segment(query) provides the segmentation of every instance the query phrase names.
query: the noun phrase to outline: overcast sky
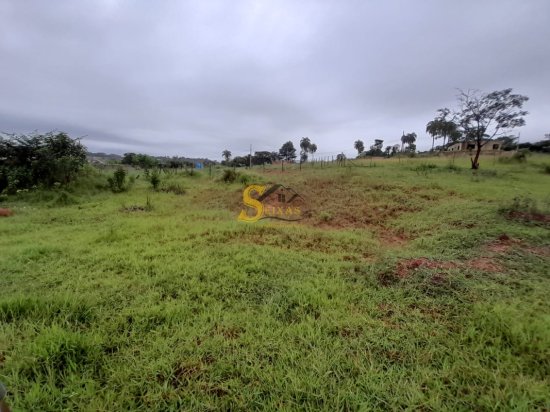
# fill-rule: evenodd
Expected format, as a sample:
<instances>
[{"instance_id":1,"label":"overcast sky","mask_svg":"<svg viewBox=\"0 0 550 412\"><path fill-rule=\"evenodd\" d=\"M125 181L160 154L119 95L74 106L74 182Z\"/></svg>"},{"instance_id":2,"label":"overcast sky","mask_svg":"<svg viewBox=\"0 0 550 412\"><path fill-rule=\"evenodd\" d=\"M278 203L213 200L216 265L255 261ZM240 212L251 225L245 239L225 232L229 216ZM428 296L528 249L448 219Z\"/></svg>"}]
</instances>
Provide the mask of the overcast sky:
<instances>
[{"instance_id":1,"label":"overcast sky","mask_svg":"<svg viewBox=\"0 0 550 412\"><path fill-rule=\"evenodd\" d=\"M437 108L454 105L457 88L491 91L512 87L515 93L529 95L527 125L520 129L522 140L538 140L550 131L550 0L397 1L295 0L250 1L228 0L162 1L0 0L0 132L21 132L62 130L82 139L90 151L121 153L132 151L160 155L206 156L218 160L225 148L235 155L248 153L250 143L254 150L278 150L283 143L291 139L297 147L300 138L307 135L318 147L318 154L354 153L353 142L361 138L368 148L376 138L384 139L384 146L398 142L403 131L419 134L418 148L430 148L432 139L425 133L425 124L434 117Z\"/></svg>"}]
</instances>

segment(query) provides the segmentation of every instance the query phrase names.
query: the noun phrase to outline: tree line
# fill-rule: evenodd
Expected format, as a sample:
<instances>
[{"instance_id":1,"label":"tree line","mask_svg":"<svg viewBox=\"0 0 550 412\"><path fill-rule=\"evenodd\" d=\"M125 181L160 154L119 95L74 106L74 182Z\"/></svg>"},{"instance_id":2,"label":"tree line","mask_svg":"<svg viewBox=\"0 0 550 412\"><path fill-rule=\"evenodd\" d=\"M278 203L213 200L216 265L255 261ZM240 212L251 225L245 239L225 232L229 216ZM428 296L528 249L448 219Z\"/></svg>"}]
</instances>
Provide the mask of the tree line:
<instances>
[{"instance_id":1,"label":"tree line","mask_svg":"<svg viewBox=\"0 0 550 412\"><path fill-rule=\"evenodd\" d=\"M236 156L232 158L232 152L226 149L222 153L223 160L222 165L234 167L242 167L252 165L256 165L271 164L278 161L285 161L293 164L298 156L297 151L292 141L286 141L281 147L278 152L260 151L254 152L254 155ZM303 163L307 161L310 155L313 155L317 150L317 145L311 141L310 137L302 137L299 145L300 149L299 156L299 162Z\"/></svg>"},{"instance_id":2,"label":"tree line","mask_svg":"<svg viewBox=\"0 0 550 412\"><path fill-rule=\"evenodd\" d=\"M444 151L451 145L461 142L470 143L475 149L475 153L471 159L471 169L479 169L479 159L482 148L490 142L499 138L503 143L503 150L511 149L517 137L509 135L512 129L525 125L525 116L529 113L523 109L523 104L530 99L526 96L512 93L512 88L502 90L486 93L476 90L459 91L457 98L457 106L454 110L443 108L437 110L435 118L427 123L426 131L432 138L432 152L435 148L435 141L442 138L443 144L437 148ZM399 145L388 146L383 150L383 139L375 139L374 143L367 152L362 140L355 141L354 147L358 152L358 157L365 156L396 155ZM401 152L412 153L416 151L416 133L404 133L401 137ZM521 146L531 149L544 152L546 147L544 141L533 144L527 143Z\"/></svg>"}]
</instances>

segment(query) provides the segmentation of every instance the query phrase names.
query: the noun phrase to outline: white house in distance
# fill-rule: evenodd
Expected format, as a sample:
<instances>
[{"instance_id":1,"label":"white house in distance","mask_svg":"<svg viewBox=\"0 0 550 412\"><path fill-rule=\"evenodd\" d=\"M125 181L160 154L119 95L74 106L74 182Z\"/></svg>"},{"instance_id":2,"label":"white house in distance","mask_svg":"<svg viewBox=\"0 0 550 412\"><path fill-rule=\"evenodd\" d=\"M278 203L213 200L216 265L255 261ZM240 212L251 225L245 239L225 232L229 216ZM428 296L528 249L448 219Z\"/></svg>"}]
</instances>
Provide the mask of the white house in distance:
<instances>
[{"instance_id":1,"label":"white house in distance","mask_svg":"<svg viewBox=\"0 0 550 412\"><path fill-rule=\"evenodd\" d=\"M472 151L477 150L477 143L473 141L467 142L459 142L452 145L447 148L447 151L453 152L462 151ZM483 152L491 152L500 151L504 143L504 140L492 140L488 141L484 141L481 150Z\"/></svg>"}]
</instances>

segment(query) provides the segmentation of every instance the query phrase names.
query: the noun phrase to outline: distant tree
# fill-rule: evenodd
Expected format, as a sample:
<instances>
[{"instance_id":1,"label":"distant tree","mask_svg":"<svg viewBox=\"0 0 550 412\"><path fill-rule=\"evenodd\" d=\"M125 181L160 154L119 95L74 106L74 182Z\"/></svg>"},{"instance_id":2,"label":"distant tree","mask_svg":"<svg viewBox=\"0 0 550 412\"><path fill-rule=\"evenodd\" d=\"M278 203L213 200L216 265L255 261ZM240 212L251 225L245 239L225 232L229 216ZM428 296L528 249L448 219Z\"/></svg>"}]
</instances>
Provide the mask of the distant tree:
<instances>
[{"instance_id":1,"label":"distant tree","mask_svg":"<svg viewBox=\"0 0 550 412\"><path fill-rule=\"evenodd\" d=\"M134 153L124 153L123 158L122 156L121 162L122 164L133 165L136 163L136 154Z\"/></svg>"},{"instance_id":2,"label":"distant tree","mask_svg":"<svg viewBox=\"0 0 550 412\"><path fill-rule=\"evenodd\" d=\"M392 146L391 151L391 156L393 156L397 154L400 148L400 145L398 144L396 144Z\"/></svg>"},{"instance_id":3,"label":"distant tree","mask_svg":"<svg viewBox=\"0 0 550 412\"><path fill-rule=\"evenodd\" d=\"M438 110L439 115L433 120L429 122L426 126L426 132L432 136L432 152L434 149L435 139L443 138L443 147L445 147L447 137L451 137L458 138L459 134L458 127L455 122L448 118L451 112L448 108L444 108Z\"/></svg>"},{"instance_id":4,"label":"distant tree","mask_svg":"<svg viewBox=\"0 0 550 412\"><path fill-rule=\"evenodd\" d=\"M245 167L249 166L250 162L250 155L245 155L247 156L235 156L229 163L230 166L237 167Z\"/></svg>"},{"instance_id":5,"label":"distant tree","mask_svg":"<svg viewBox=\"0 0 550 412\"><path fill-rule=\"evenodd\" d=\"M483 146L492 140L506 135L511 129L525 125L524 117L529 113L521 109L529 97L517 94L512 94L512 88L486 93L471 90L465 91L460 90L458 97L458 108L454 114L463 141L473 141L476 146L475 158L471 158L471 169L479 169L479 157Z\"/></svg>"},{"instance_id":6,"label":"distant tree","mask_svg":"<svg viewBox=\"0 0 550 412\"><path fill-rule=\"evenodd\" d=\"M279 154L282 160L289 161L287 162L292 162L295 160L296 156L296 150L292 142L288 141L288 142L284 143L282 147L279 150Z\"/></svg>"},{"instance_id":7,"label":"distant tree","mask_svg":"<svg viewBox=\"0 0 550 412\"><path fill-rule=\"evenodd\" d=\"M277 152L271 152L271 156L272 162L279 161L277 160L281 160L281 157L279 153Z\"/></svg>"},{"instance_id":8,"label":"distant tree","mask_svg":"<svg viewBox=\"0 0 550 412\"><path fill-rule=\"evenodd\" d=\"M365 150L363 141L359 140L356 140L354 144L354 148L358 151L358 156Z\"/></svg>"},{"instance_id":9,"label":"distant tree","mask_svg":"<svg viewBox=\"0 0 550 412\"><path fill-rule=\"evenodd\" d=\"M374 144L370 146L370 148L369 155L376 156L376 155L380 155L382 154L383 140L379 139L375 139L375 140Z\"/></svg>"},{"instance_id":10,"label":"distant tree","mask_svg":"<svg viewBox=\"0 0 550 412\"><path fill-rule=\"evenodd\" d=\"M316 152L317 148L317 146L311 142L311 140L307 137L303 137L300 141L300 160L302 163L307 161L308 157L308 154L312 154Z\"/></svg>"},{"instance_id":11,"label":"distant tree","mask_svg":"<svg viewBox=\"0 0 550 412\"><path fill-rule=\"evenodd\" d=\"M300 162L302 163L306 161L307 161L309 149L311 145L311 140L307 137L303 137L300 141Z\"/></svg>"},{"instance_id":12,"label":"distant tree","mask_svg":"<svg viewBox=\"0 0 550 412\"><path fill-rule=\"evenodd\" d=\"M136 166L146 170L151 169L155 167L158 167L159 163L159 161L153 157L145 154L137 154L135 158L135 161L134 166Z\"/></svg>"},{"instance_id":13,"label":"distant tree","mask_svg":"<svg viewBox=\"0 0 550 412\"><path fill-rule=\"evenodd\" d=\"M392 148L392 146L386 146L385 151L384 149L384 154L388 157L390 156Z\"/></svg>"},{"instance_id":14,"label":"distant tree","mask_svg":"<svg viewBox=\"0 0 550 412\"><path fill-rule=\"evenodd\" d=\"M317 145L312 143L310 146L310 153L313 154L317 151Z\"/></svg>"},{"instance_id":15,"label":"distant tree","mask_svg":"<svg viewBox=\"0 0 550 412\"><path fill-rule=\"evenodd\" d=\"M416 133L412 132L413 133L403 134L401 138L402 146L401 144L401 149L402 153L404 150L404 146L406 143L407 147L407 151L412 151L414 150L410 150L412 144L416 149L415 142L417 137Z\"/></svg>"},{"instance_id":16,"label":"distant tree","mask_svg":"<svg viewBox=\"0 0 550 412\"><path fill-rule=\"evenodd\" d=\"M501 142L502 140L501 149L505 151L510 151L516 149L518 145L518 137L516 136L504 136L499 139Z\"/></svg>"},{"instance_id":17,"label":"distant tree","mask_svg":"<svg viewBox=\"0 0 550 412\"><path fill-rule=\"evenodd\" d=\"M516 148L523 149L527 149L530 151L546 153L550 153L550 134L546 134L545 139L534 143L527 142L516 145Z\"/></svg>"},{"instance_id":18,"label":"distant tree","mask_svg":"<svg viewBox=\"0 0 550 412\"><path fill-rule=\"evenodd\" d=\"M278 159L273 157L273 153L272 152L264 151L257 151L252 158L252 164L255 165L269 164Z\"/></svg>"},{"instance_id":19,"label":"distant tree","mask_svg":"<svg viewBox=\"0 0 550 412\"><path fill-rule=\"evenodd\" d=\"M222 153L222 157L224 158L225 162L229 162L230 159L232 155L231 151L230 151L226 149Z\"/></svg>"}]
</instances>

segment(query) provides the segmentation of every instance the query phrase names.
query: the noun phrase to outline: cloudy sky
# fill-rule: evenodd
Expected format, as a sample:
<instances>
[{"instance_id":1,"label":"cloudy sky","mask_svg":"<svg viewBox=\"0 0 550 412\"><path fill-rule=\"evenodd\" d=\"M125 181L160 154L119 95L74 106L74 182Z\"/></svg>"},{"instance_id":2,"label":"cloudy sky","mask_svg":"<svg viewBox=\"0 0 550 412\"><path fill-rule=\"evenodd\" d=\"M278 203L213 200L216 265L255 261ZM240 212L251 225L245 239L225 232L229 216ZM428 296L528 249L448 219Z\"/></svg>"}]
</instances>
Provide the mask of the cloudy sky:
<instances>
[{"instance_id":1,"label":"cloudy sky","mask_svg":"<svg viewBox=\"0 0 550 412\"><path fill-rule=\"evenodd\" d=\"M317 144L319 154L353 153L353 141L361 138L368 147L376 137L384 139L385 145L397 143L403 131L419 134L418 148L430 148L432 139L424 132L426 123L433 118L437 108L454 105L457 88L491 91L512 87L516 93L529 95L527 125L521 129L521 140L537 140L550 131L550 0L445 1L441 0L382 1L352 0L191 1L101 0L91 1L57 0L0 0L0 132L21 132L63 130L75 137L82 136L89 150L116 153L136 151L159 155L207 156L218 160L224 148L238 155L252 150L277 150L288 139L297 144L304 135Z\"/></svg>"}]
</instances>

